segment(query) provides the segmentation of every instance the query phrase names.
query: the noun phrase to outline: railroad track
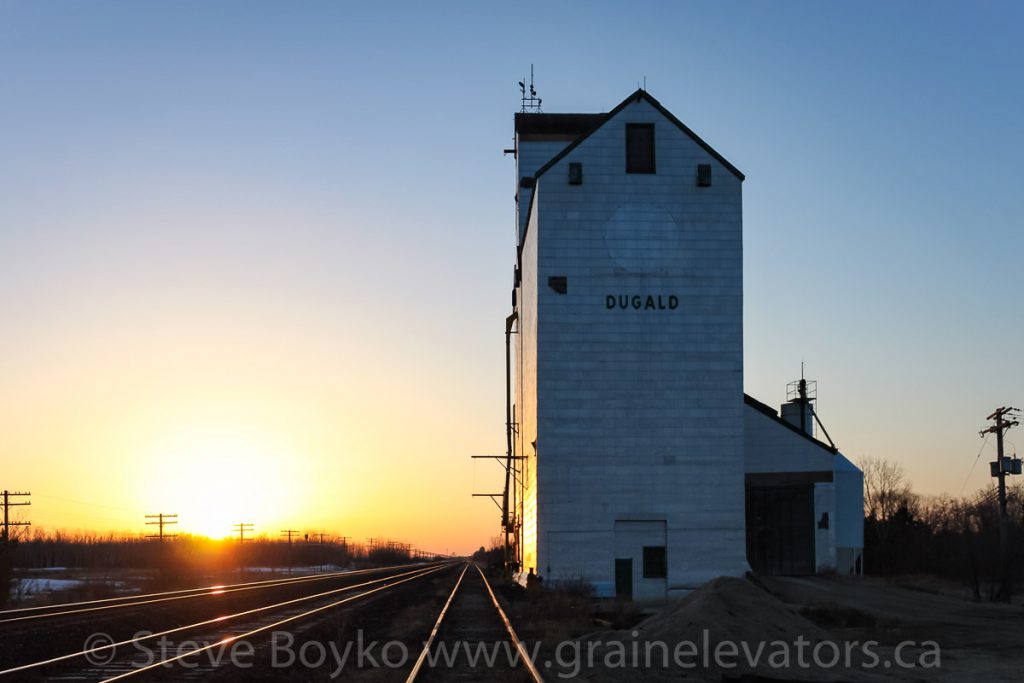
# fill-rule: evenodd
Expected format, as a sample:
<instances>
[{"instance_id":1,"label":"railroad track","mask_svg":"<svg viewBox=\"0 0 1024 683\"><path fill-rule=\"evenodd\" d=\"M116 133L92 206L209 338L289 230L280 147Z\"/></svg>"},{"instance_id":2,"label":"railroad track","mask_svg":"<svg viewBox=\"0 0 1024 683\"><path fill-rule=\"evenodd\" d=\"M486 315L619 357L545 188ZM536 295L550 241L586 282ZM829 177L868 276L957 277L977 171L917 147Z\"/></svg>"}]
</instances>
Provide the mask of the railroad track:
<instances>
[{"instance_id":1,"label":"railroad track","mask_svg":"<svg viewBox=\"0 0 1024 683\"><path fill-rule=\"evenodd\" d=\"M0 641L24 656L0 665L0 680L43 680L116 681L130 678L141 680L247 680L247 673L230 667L232 648L244 645L260 656L250 658L250 667L266 668L271 638L282 632L297 634L316 626L328 615L356 614L354 621L361 629L367 616L394 619L406 605L437 605L448 591L445 571L456 570L457 577L412 668L393 671L399 681L408 670L407 683L456 680L544 681L516 633L485 575L475 564L450 562L279 579L4 611L0 612ZM84 625L96 635L104 620L122 622L122 633L99 642L84 643L65 632ZM22 646L46 633L45 656L25 657ZM185 614L172 615L173 623L167 626L164 612L188 604ZM214 609L215 615L200 619L181 618L199 613L200 608ZM224 597L243 601L238 609L228 610Z\"/></svg>"},{"instance_id":2,"label":"railroad track","mask_svg":"<svg viewBox=\"0 0 1024 683\"><path fill-rule=\"evenodd\" d=\"M518 636L482 570L474 563L468 563L463 568L426 641L423 648L406 679L406 683L461 680L470 681L486 680L543 682L543 679L527 649Z\"/></svg>"},{"instance_id":3,"label":"railroad track","mask_svg":"<svg viewBox=\"0 0 1024 683\"><path fill-rule=\"evenodd\" d=\"M322 582L343 577L347 578L388 571L382 568L339 572L322 573L298 577L281 578L234 584L213 585L204 587L66 603L33 607L0 610L0 627L15 624L25 624L51 618L63 618L127 608L139 607L206 597L226 595L241 592ZM390 567L386 569L398 569L423 566L418 564Z\"/></svg>"},{"instance_id":4,"label":"railroad track","mask_svg":"<svg viewBox=\"0 0 1024 683\"><path fill-rule=\"evenodd\" d=\"M11 665L4 663L0 677L15 680L120 680L131 677L152 678L179 664L188 668L172 668L173 679L206 677L224 660L211 655L241 641L247 642L272 630L291 627L304 620L375 597L385 591L454 566L450 563L438 563L256 582L75 603L0 612L0 631L7 646L38 634L40 628L59 634L70 625L80 627L82 620L100 616L133 622L128 627L148 626L149 630L124 637L111 637L79 649L65 648L63 654L43 657ZM215 609L225 607L221 597L246 597L246 608L166 628L152 628L152 623L166 623L167 619L157 620L148 611L186 603L200 608L213 599ZM346 585L330 588L320 582L343 581ZM162 653L172 652L171 656L154 655L157 642ZM283 592L287 598L267 601Z\"/></svg>"}]
</instances>

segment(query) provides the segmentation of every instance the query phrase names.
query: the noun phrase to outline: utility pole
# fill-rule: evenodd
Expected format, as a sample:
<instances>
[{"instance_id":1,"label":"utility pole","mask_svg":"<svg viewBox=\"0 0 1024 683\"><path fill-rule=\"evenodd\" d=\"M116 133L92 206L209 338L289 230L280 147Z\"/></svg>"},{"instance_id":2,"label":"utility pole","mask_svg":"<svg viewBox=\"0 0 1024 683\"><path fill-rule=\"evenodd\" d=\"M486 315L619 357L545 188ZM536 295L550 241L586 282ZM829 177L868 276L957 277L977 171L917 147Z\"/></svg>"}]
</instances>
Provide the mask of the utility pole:
<instances>
[{"instance_id":1,"label":"utility pole","mask_svg":"<svg viewBox=\"0 0 1024 683\"><path fill-rule=\"evenodd\" d=\"M177 514L157 513L159 514L147 515L145 516L147 520L157 520L155 521L147 521L146 525L158 525L158 533L147 535L149 539L157 538L162 544L166 538L174 538L178 534L165 534L164 530L165 526L177 524Z\"/></svg>"},{"instance_id":2,"label":"utility pole","mask_svg":"<svg viewBox=\"0 0 1024 683\"><path fill-rule=\"evenodd\" d=\"M322 547L324 544L324 540L327 534L323 532L314 532L314 533L306 535L307 544L308 543L310 536ZM322 548L315 553L318 560L318 572L323 572L325 555L326 550Z\"/></svg>"},{"instance_id":3,"label":"utility pole","mask_svg":"<svg viewBox=\"0 0 1024 683\"><path fill-rule=\"evenodd\" d=\"M27 497L31 495L30 492L13 492L5 489L3 492L3 521L2 540L5 545L10 541L10 527L29 526L31 522L11 522L9 515L9 508L14 507L31 505L29 501L23 502L10 502L10 498L15 497Z\"/></svg>"},{"instance_id":4,"label":"utility pole","mask_svg":"<svg viewBox=\"0 0 1024 683\"><path fill-rule=\"evenodd\" d=\"M244 577L244 565L243 550L245 542L250 542L253 540L245 537L246 532L252 533L254 529L254 524L241 522L234 525L235 532L238 534L239 548L238 553L238 557L240 577Z\"/></svg>"},{"instance_id":5,"label":"utility pole","mask_svg":"<svg viewBox=\"0 0 1024 683\"><path fill-rule=\"evenodd\" d=\"M990 463L991 476L998 478L999 524L1000 550L999 555L998 578L1000 586L997 600L1009 601L1011 592L1008 571L1008 522L1006 488L1006 476L1022 473L1022 464L1019 458L1004 457L1004 433L1020 423L1016 418L1020 410L1010 407L1000 407L985 419L995 422L993 425L981 431L980 435L995 433L997 440L997 460Z\"/></svg>"},{"instance_id":6,"label":"utility pole","mask_svg":"<svg viewBox=\"0 0 1024 683\"><path fill-rule=\"evenodd\" d=\"M287 537L288 549L288 573L290 576L292 569L292 537L300 532L292 529L281 530L281 535Z\"/></svg>"},{"instance_id":7,"label":"utility pole","mask_svg":"<svg viewBox=\"0 0 1024 683\"><path fill-rule=\"evenodd\" d=\"M510 484L512 480L512 472L514 455L512 413L511 378L511 361L510 354L512 329L518 319L518 312L513 312L506 320L505 336L506 366L506 428L507 446L504 484L502 502L502 529L504 533L503 556L503 564L506 575L512 575L512 549L510 543L511 526L510 497ZM533 88L531 78L531 93Z\"/></svg>"},{"instance_id":8,"label":"utility pole","mask_svg":"<svg viewBox=\"0 0 1024 683\"><path fill-rule=\"evenodd\" d=\"M238 523L234 525L235 532L239 535L238 539L240 544L252 540L251 538L247 539L245 537L246 532L253 532L254 528L254 523L242 523Z\"/></svg>"},{"instance_id":9,"label":"utility pole","mask_svg":"<svg viewBox=\"0 0 1024 683\"><path fill-rule=\"evenodd\" d=\"M346 562L351 562L352 558L352 552L349 547L349 537L345 536L340 536L337 541L340 546L342 550L343 556Z\"/></svg>"}]
</instances>

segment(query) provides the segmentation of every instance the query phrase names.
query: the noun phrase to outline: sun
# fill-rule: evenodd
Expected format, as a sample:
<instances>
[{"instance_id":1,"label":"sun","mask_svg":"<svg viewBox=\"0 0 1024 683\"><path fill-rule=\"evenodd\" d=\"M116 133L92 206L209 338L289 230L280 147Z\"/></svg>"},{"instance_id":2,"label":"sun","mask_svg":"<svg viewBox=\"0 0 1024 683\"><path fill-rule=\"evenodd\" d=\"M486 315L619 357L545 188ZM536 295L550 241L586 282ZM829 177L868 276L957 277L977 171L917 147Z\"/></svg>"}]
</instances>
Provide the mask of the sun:
<instances>
[{"instance_id":1,"label":"sun","mask_svg":"<svg viewBox=\"0 0 1024 683\"><path fill-rule=\"evenodd\" d=\"M179 515L177 531L218 539L232 536L236 524L243 522L256 525L255 533L276 534L276 527L269 526L291 517L299 499L295 490L294 456L271 435L222 427L218 428L194 428L162 441L157 449L162 475L151 487L166 509Z\"/></svg>"}]
</instances>

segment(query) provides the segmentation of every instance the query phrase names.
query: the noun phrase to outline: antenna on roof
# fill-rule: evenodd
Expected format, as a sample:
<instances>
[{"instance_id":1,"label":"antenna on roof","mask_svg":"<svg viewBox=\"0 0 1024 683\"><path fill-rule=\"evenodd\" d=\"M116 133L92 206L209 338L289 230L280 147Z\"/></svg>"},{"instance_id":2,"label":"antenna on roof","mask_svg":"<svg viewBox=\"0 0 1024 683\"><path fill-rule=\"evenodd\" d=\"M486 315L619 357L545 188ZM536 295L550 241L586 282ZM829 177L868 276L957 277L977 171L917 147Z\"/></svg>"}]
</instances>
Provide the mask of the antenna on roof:
<instances>
[{"instance_id":1,"label":"antenna on roof","mask_svg":"<svg viewBox=\"0 0 1024 683\"><path fill-rule=\"evenodd\" d=\"M521 112L524 113L530 112L535 113L541 113L541 106L542 102L541 98L537 97L537 92L534 85L534 67L532 63L529 84L529 96L527 96L527 86L525 77L519 83L521 95Z\"/></svg>"}]
</instances>

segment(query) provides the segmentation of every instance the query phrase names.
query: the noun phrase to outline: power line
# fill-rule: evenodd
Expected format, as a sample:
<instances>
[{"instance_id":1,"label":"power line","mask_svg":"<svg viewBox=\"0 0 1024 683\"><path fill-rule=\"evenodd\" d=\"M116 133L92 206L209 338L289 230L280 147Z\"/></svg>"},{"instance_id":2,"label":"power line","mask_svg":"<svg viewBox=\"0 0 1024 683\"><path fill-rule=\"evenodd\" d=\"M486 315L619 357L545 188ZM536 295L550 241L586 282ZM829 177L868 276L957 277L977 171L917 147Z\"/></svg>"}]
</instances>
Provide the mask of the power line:
<instances>
[{"instance_id":1,"label":"power line","mask_svg":"<svg viewBox=\"0 0 1024 683\"><path fill-rule=\"evenodd\" d=\"M985 434L985 436L981 447L978 452L966 477L961 487L959 495L962 495L964 490L983 451L987 443L990 434Z\"/></svg>"},{"instance_id":2,"label":"power line","mask_svg":"<svg viewBox=\"0 0 1024 683\"><path fill-rule=\"evenodd\" d=\"M139 508L130 508L99 503L63 497L46 494L36 494L37 497L82 505L120 511L136 513L143 511Z\"/></svg>"}]
</instances>

